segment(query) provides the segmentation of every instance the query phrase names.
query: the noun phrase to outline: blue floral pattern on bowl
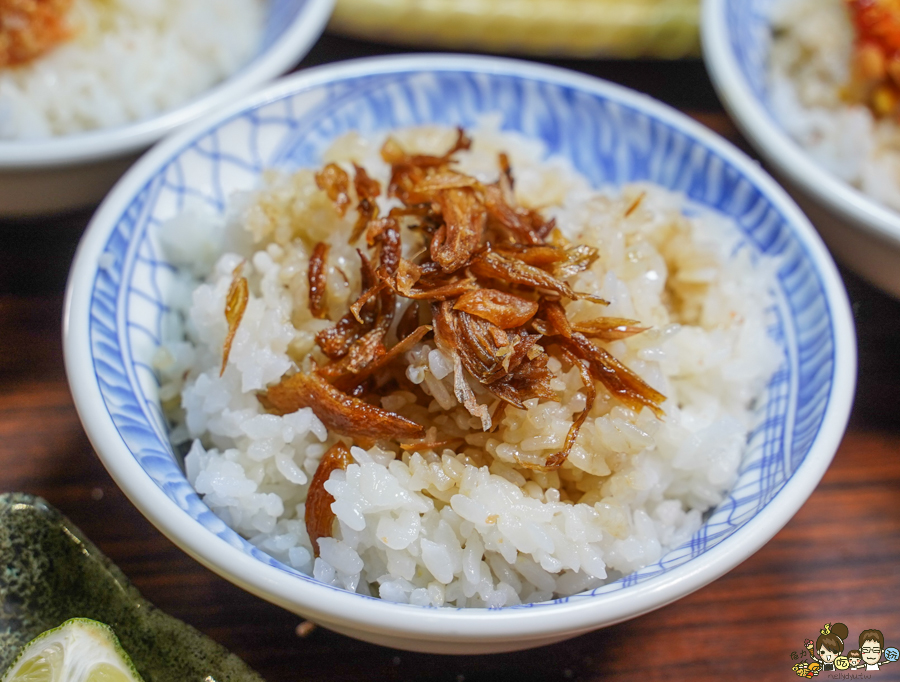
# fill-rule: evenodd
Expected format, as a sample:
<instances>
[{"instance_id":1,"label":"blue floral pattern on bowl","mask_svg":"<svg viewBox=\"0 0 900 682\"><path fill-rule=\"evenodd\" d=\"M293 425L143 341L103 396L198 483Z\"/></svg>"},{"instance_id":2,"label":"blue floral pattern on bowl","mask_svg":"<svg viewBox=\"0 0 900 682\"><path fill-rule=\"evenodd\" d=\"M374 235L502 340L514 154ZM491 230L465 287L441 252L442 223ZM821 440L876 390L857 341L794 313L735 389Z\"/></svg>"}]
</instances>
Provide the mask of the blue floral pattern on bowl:
<instances>
[{"instance_id":1,"label":"blue floral pattern on bowl","mask_svg":"<svg viewBox=\"0 0 900 682\"><path fill-rule=\"evenodd\" d=\"M739 68L757 99L767 107L768 55L772 37L769 19L775 0L725 0L724 9L729 41Z\"/></svg>"},{"instance_id":2,"label":"blue floral pattern on bowl","mask_svg":"<svg viewBox=\"0 0 900 682\"><path fill-rule=\"evenodd\" d=\"M351 128L369 133L424 123L471 126L485 113L501 113L503 127L544 141L549 153L564 156L597 187L646 180L685 193L692 203L732 217L742 233L741 247L774 259L778 266L768 330L785 357L757 408L757 418L735 487L690 541L666 554L660 561L601 588L560 601L588 599L650 580L712 550L762 511L775 497L804 460L822 424L835 378L835 330L824 284L808 251L776 204L725 157L699 139L637 108L616 89L597 91L555 79L549 70L542 79L505 71L495 69L395 69L298 87L233 116L188 141L162 165L120 215L106 245L94 282L91 302L90 335L95 372L108 413L137 462L169 499L219 538L262 562L297 575L297 580L314 581L266 555L230 529L204 505L187 481L170 446L156 394L158 385L150 364L166 309L165 292L173 272L160 253L156 234L161 223L197 200L220 212L232 191L253 188L263 168L314 166L333 139Z\"/></svg>"}]
</instances>

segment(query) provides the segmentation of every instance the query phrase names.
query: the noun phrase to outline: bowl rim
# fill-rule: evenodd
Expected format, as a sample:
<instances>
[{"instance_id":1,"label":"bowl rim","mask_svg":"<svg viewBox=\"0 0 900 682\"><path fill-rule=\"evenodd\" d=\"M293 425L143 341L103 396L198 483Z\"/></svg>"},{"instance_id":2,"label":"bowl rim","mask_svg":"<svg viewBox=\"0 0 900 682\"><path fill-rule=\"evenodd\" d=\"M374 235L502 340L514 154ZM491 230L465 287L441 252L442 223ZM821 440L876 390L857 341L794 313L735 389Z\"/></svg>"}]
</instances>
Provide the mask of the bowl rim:
<instances>
[{"instance_id":1,"label":"bowl rim","mask_svg":"<svg viewBox=\"0 0 900 682\"><path fill-rule=\"evenodd\" d=\"M180 106L147 119L119 126L36 140L0 140L0 171L26 170L68 166L101 161L141 151L168 134L181 127L239 99L259 86L289 70L306 54L322 33L331 15L336 0L306 0L300 10L281 34L268 48L231 75Z\"/></svg>"},{"instance_id":2,"label":"bowl rim","mask_svg":"<svg viewBox=\"0 0 900 682\"><path fill-rule=\"evenodd\" d=\"M316 67L283 79L174 135L149 152L124 176L99 208L79 245L67 286L63 319L65 365L77 412L103 464L134 505L175 544L211 570L260 597L318 622L423 641L439 639L455 643L534 639L575 634L624 621L663 606L702 587L735 567L767 542L798 511L827 469L844 432L853 398L856 372L856 342L848 298L834 263L811 224L784 191L757 164L730 143L678 111L643 94L603 80L555 67L498 57L439 54L408 54L347 61ZM696 559L628 588L586 599L577 599L540 608L470 609L451 610L400 605L303 581L275 567L264 565L211 533L177 507L149 477L126 447L105 408L93 371L88 322L93 281L98 268L98 258L125 207L153 173L197 137L244 110L342 79L412 71L417 72L459 71L503 75L563 85L622 102L687 133L740 170L782 212L816 268L833 317L835 363L832 393L818 434L802 464L766 506L738 531Z\"/></svg>"},{"instance_id":3,"label":"bowl rim","mask_svg":"<svg viewBox=\"0 0 900 682\"><path fill-rule=\"evenodd\" d=\"M755 95L743 73L730 46L728 25L725 18L726 0L702 0L700 26L703 59L717 93L731 116L748 140L774 169L780 175L844 220L896 245L900 245L900 213L889 208L816 164L806 151L786 133Z\"/></svg>"}]
</instances>

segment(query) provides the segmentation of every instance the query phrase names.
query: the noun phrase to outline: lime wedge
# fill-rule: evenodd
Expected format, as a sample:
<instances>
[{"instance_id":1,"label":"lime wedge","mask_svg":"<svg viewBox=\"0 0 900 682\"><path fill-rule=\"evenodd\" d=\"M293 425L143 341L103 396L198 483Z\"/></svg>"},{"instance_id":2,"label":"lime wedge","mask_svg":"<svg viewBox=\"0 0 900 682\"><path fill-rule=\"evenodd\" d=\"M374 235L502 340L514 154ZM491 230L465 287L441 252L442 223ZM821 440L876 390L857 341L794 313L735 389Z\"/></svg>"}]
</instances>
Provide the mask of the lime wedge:
<instances>
[{"instance_id":1,"label":"lime wedge","mask_svg":"<svg viewBox=\"0 0 900 682\"><path fill-rule=\"evenodd\" d=\"M100 622L84 618L73 618L58 627L42 633L26 645L0 682L143 682L111 628Z\"/></svg>"}]
</instances>

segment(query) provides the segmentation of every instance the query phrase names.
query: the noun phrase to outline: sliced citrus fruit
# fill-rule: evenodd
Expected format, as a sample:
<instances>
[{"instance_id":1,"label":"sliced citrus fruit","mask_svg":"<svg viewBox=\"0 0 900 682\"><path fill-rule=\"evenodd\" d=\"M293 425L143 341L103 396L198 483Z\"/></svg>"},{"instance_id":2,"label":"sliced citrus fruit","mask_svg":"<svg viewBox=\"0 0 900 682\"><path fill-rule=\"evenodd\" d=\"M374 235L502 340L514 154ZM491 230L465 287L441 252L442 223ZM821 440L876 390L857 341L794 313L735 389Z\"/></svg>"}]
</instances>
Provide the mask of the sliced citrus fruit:
<instances>
[{"instance_id":1,"label":"sliced citrus fruit","mask_svg":"<svg viewBox=\"0 0 900 682\"><path fill-rule=\"evenodd\" d=\"M25 645L21 653L3 676L0 682L143 682L113 631L108 625L85 618L73 618L57 627L42 633Z\"/></svg>"}]
</instances>

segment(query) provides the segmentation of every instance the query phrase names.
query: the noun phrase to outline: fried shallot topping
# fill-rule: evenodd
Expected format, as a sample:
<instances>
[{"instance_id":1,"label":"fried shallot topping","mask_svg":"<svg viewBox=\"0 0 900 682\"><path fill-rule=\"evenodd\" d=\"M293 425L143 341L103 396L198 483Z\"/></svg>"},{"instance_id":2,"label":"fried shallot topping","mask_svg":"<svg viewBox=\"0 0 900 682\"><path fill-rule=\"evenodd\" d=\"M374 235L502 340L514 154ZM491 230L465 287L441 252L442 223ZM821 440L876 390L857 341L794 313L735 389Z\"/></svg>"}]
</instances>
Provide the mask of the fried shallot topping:
<instances>
[{"instance_id":1,"label":"fried shallot topping","mask_svg":"<svg viewBox=\"0 0 900 682\"><path fill-rule=\"evenodd\" d=\"M330 247L327 243L319 242L314 248L310 257L308 271L309 295L309 309L314 318L323 319L327 316L326 291L326 276L327 272L325 264Z\"/></svg>"},{"instance_id":2,"label":"fried shallot topping","mask_svg":"<svg viewBox=\"0 0 900 682\"><path fill-rule=\"evenodd\" d=\"M71 31L66 24L66 17L74 0L0 0L0 68L24 64L42 55L70 37Z\"/></svg>"},{"instance_id":3,"label":"fried shallot topping","mask_svg":"<svg viewBox=\"0 0 900 682\"><path fill-rule=\"evenodd\" d=\"M336 388L317 372L308 373L298 372L269 388L265 396L260 396L263 405L273 413L281 415L291 413L308 406L329 430L341 435L374 439L421 438L426 434L423 427L400 415L377 407L345 393Z\"/></svg>"},{"instance_id":4,"label":"fried shallot topping","mask_svg":"<svg viewBox=\"0 0 900 682\"><path fill-rule=\"evenodd\" d=\"M457 299L454 305L454 310L460 310L484 319L503 329L509 329L521 326L530 320L539 309L538 303L495 289L476 289L465 293Z\"/></svg>"},{"instance_id":5,"label":"fried shallot topping","mask_svg":"<svg viewBox=\"0 0 900 682\"><path fill-rule=\"evenodd\" d=\"M488 248L471 261L470 268L479 277L522 285L546 292L550 292L569 299L583 299L604 305L609 303L599 297L588 293L577 293L572 290L570 285L538 267L530 265L516 258L505 256Z\"/></svg>"},{"instance_id":6,"label":"fried shallot topping","mask_svg":"<svg viewBox=\"0 0 900 682\"><path fill-rule=\"evenodd\" d=\"M234 269L232 282L226 297L225 314L228 329L223 349L223 356L220 375L224 374L233 341L246 309L249 299L249 287L247 279L240 274L243 267L243 262Z\"/></svg>"},{"instance_id":7,"label":"fried shallot topping","mask_svg":"<svg viewBox=\"0 0 900 682\"><path fill-rule=\"evenodd\" d=\"M639 411L644 406L648 407L659 417L664 416L659 404L666 399L663 395L653 389L637 375L604 349L590 342L583 334L576 332L564 344L577 357L589 362L592 374L600 382L627 407Z\"/></svg>"},{"instance_id":8,"label":"fried shallot topping","mask_svg":"<svg viewBox=\"0 0 900 682\"><path fill-rule=\"evenodd\" d=\"M647 330L649 328L638 326L639 322L623 318L605 317L599 317L588 321L571 323L572 329L589 337L594 337L606 341L612 341L624 339Z\"/></svg>"},{"instance_id":9,"label":"fried shallot topping","mask_svg":"<svg viewBox=\"0 0 900 682\"><path fill-rule=\"evenodd\" d=\"M416 421L380 405L398 386L428 397L406 377L403 356L430 335L453 371L453 394L487 432L502 418L506 404L524 410L529 399L560 400L560 393L552 387L551 356L581 374L586 407L574 419L562 449L540 465L521 463L530 468L553 471L565 462L596 399L598 382L625 407L640 411L645 406L661 418L664 397L599 344L628 338L648 329L635 320L600 316L586 320L583 307L576 322L569 320L564 301L581 300L600 305L609 304L594 294L575 291L567 280L592 266L599 254L595 247L568 244L550 219L516 204L513 191L514 179L506 154L500 154L498 180L488 184L456 170L454 155L472 144L461 129L450 151L440 156L408 154L394 138L387 139L380 153L392 170L386 197L401 202L381 218L376 200L382 189L362 168L354 165L357 217L349 243L354 244L364 235L369 254L360 249L361 292L341 319L315 337L325 361L283 378L258 397L271 412L282 415L308 406L332 432L361 442L399 441L400 450L411 451L466 445L463 439L426 430ZM335 164L329 164L315 178L342 216L349 206L349 174ZM309 263L310 310L324 316L324 263L328 247L318 244ZM403 256L402 230L419 232L427 245L419 254ZM493 407L479 401L473 386L481 396L492 396Z\"/></svg>"},{"instance_id":10,"label":"fried shallot topping","mask_svg":"<svg viewBox=\"0 0 900 682\"><path fill-rule=\"evenodd\" d=\"M354 164L355 175L354 180L354 186L358 200L357 212L358 216L348 243L352 244L356 242L366 229L368 223L378 217L379 211L375 199L381 194L381 186L379 182L371 178L363 168Z\"/></svg>"},{"instance_id":11,"label":"fried shallot topping","mask_svg":"<svg viewBox=\"0 0 900 682\"><path fill-rule=\"evenodd\" d=\"M316 470L309 488L305 508L305 525L312 544L315 557L319 556L319 538L332 537L335 515L330 506L336 501L333 496L325 490L324 485L333 471L338 469L343 470L353 462L349 447L339 440L323 456Z\"/></svg>"},{"instance_id":12,"label":"fried shallot topping","mask_svg":"<svg viewBox=\"0 0 900 682\"><path fill-rule=\"evenodd\" d=\"M315 175L315 180L318 188L324 191L333 203L339 215L343 216L350 205L351 201L349 194L349 176L340 166L334 163L330 163Z\"/></svg>"}]
</instances>

